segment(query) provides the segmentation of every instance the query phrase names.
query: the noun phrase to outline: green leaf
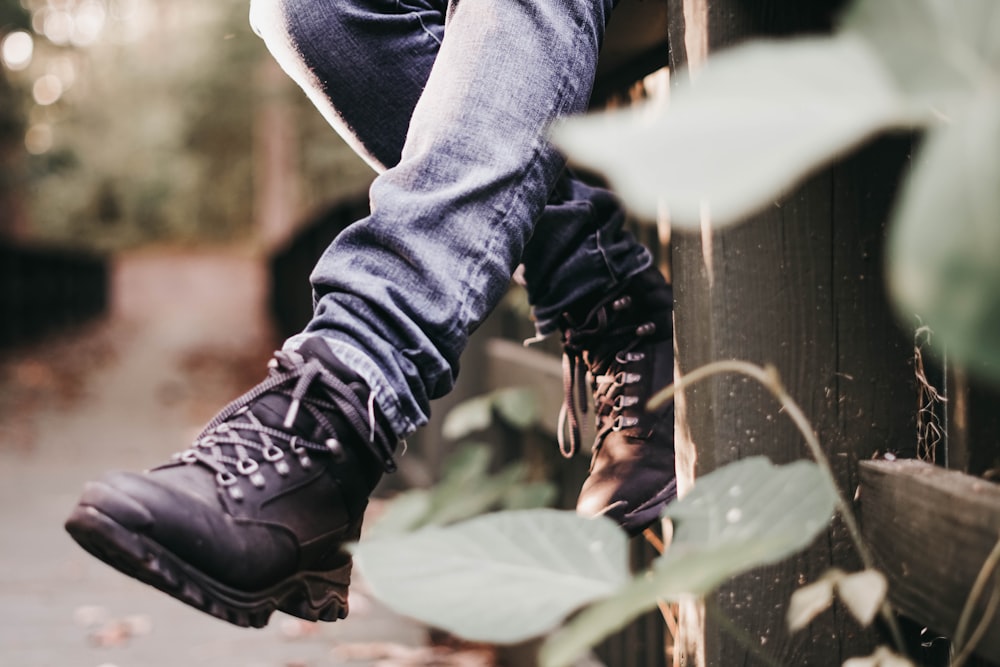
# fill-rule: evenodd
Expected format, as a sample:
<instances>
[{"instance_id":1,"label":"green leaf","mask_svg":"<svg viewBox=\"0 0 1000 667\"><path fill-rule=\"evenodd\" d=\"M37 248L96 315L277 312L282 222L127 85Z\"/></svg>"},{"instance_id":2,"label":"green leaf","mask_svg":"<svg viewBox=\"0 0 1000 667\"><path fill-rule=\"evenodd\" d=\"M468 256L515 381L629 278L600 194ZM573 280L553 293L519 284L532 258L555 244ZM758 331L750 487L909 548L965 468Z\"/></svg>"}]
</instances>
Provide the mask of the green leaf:
<instances>
[{"instance_id":1,"label":"green leaf","mask_svg":"<svg viewBox=\"0 0 1000 667\"><path fill-rule=\"evenodd\" d=\"M636 578L616 594L588 607L581 612L570 622L547 638L540 649L538 661L540 667L565 667L606 637L623 628L634 618L655 606L657 602L656 593L650 587L647 581L641 578Z\"/></svg>"},{"instance_id":2,"label":"green leaf","mask_svg":"<svg viewBox=\"0 0 1000 667\"><path fill-rule=\"evenodd\" d=\"M668 506L665 514L674 521L673 544L709 551L728 545L748 545L754 542L775 540L775 549L763 560L753 563L750 567L779 560L807 546L828 523L833 514L837 495L815 463L803 460L777 467L764 457L758 456L737 461L697 480L694 490L682 500ZM660 562L669 560L669 551ZM689 594L707 591L688 590Z\"/></svg>"},{"instance_id":3,"label":"green leaf","mask_svg":"<svg viewBox=\"0 0 1000 667\"><path fill-rule=\"evenodd\" d=\"M982 97L952 124L935 129L925 142L906 181L890 227L888 267L890 289L900 314L910 323L915 313L935 333L933 349L939 352L946 348L954 360L968 367L969 371L1000 380L1000 267L1000 254L1000 99L996 94Z\"/></svg>"},{"instance_id":4,"label":"green leaf","mask_svg":"<svg viewBox=\"0 0 1000 667\"><path fill-rule=\"evenodd\" d=\"M497 391L494 395L494 405L497 412L504 421L517 429L525 430L536 424L539 418L537 396L535 390L523 388L510 388Z\"/></svg>"},{"instance_id":5,"label":"green leaf","mask_svg":"<svg viewBox=\"0 0 1000 667\"><path fill-rule=\"evenodd\" d=\"M558 489L554 483L544 481L520 484L512 487L505 493L502 502L503 508L509 510L531 509L552 506L558 495Z\"/></svg>"},{"instance_id":6,"label":"green leaf","mask_svg":"<svg viewBox=\"0 0 1000 667\"><path fill-rule=\"evenodd\" d=\"M618 594L587 609L546 642L541 655L544 667L560 667L641 613L655 606L657 599L676 600L688 595L704 595L729 578L752 568L776 562L808 546L832 518L837 496L815 463L802 461L778 467L763 457L751 457L726 466L698 479L693 490L683 499L668 506L665 515L674 520L674 538L668 551L655 561L651 572L640 576Z\"/></svg>"},{"instance_id":7,"label":"green leaf","mask_svg":"<svg viewBox=\"0 0 1000 667\"><path fill-rule=\"evenodd\" d=\"M494 410L507 423L522 430L534 425L538 419L536 394L533 389L515 387L497 390L465 401L454 407L446 416L442 429L444 437L451 440L456 440L487 428L493 423Z\"/></svg>"},{"instance_id":8,"label":"green leaf","mask_svg":"<svg viewBox=\"0 0 1000 667\"><path fill-rule=\"evenodd\" d=\"M548 482L525 482L529 467L523 463L515 463L492 475L488 472L493 450L489 446L481 444L467 444L452 454L445 462L442 480L431 489L416 489L399 494L389 502L386 510L371 527L372 537L414 530L429 525L443 525L472 517L498 507L509 509L532 509L551 505L556 495L555 486Z\"/></svg>"},{"instance_id":9,"label":"green leaf","mask_svg":"<svg viewBox=\"0 0 1000 667\"><path fill-rule=\"evenodd\" d=\"M433 493L432 505L422 525L432 525L452 523L480 514L498 505L508 493L522 483L527 473L527 466L523 464L513 464L491 477L483 477L465 486L451 486L443 485Z\"/></svg>"},{"instance_id":10,"label":"green leaf","mask_svg":"<svg viewBox=\"0 0 1000 667\"><path fill-rule=\"evenodd\" d=\"M482 443L468 443L463 445L447 457L443 463L442 468L441 480L436 488L444 493L448 493L450 489L464 489L472 485L478 484L488 473L489 465L493 456L493 451L490 446Z\"/></svg>"},{"instance_id":11,"label":"green leaf","mask_svg":"<svg viewBox=\"0 0 1000 667\"><path fill-rule=\"evenodd\" d=\"M446 527L432 527L401 536L363 542L355 548L356 563L377 597L396 611L471 640L503 643L521 641L551 630L563 617L581 606L610 595L628 580L626 535L607 518L586 519L573 513L553 510L530 510L489 514Z\"/></svg>"},{"instance_id":12,"label":"green leaf","mask_svg":"<svg viewBox=\"0 0 1000 667\"><path fill-rule=\"evenodd\" d=\"M843 17L842 29L863 37L878 54L902 90L909 96L947 115L967 105L975 92L994 85L1000 77L1000 4L993 0L862 0L853 4Z\"/></svg>"},{"instance_id":13,"label":"green leaf","mask_svg":"<svg viewBox=\"0 0 1000 667\"><path fill-rule=\"evenodd\" d=\"M751 43L715 54L695 80L681 82L672 93L669 105L644 104L628 110L569 119L553 128L553 140L576 163L605 174L628 206L650 220L667 210L673 224L697 228L706 209L714 225L733 223L767 206L811 172L885 129L927 121L915 115L878 59L862 39L848 35L836 38L815 38Z\"/></svg>"},{"instance_id":14,"label":"green leaf","mask_svg":"<svg viewBox=\"0 0 1000 667\"><path fill-rule=\"evenodd\" d=\"M388 502L384 511L370 527L370 539L376 539L386 535L409 531L414 529L422 524L431 507L431 491L424 489L413 489L397 495Z\"/></svg>"},{"instance_id":15,"label":"green leaf","mask_svg":"<svg viewBox=\"0 0 1000 667\"><path fill-rule=\"evenodd\" d=\"M458 440L472 433L483 430L489 427L493 418L493 405L491 396L487 395L473 398L463 402L454 407L445 417L442 427L442 435L448 440Z\"/></svg>"}]
</instances>

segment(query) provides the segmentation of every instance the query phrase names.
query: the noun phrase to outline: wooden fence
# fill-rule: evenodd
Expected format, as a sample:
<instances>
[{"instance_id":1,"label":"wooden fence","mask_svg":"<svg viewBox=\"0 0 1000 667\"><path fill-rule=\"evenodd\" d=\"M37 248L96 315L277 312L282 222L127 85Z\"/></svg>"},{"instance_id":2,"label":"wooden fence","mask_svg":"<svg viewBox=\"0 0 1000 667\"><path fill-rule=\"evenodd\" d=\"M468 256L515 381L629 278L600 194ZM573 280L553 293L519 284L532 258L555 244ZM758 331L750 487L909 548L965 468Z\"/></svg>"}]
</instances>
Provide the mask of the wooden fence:
<instances>
[{"instance_id":1,"label":"wooden fence","mask_svg":"<svg viewBox=\"0 0 1000 667\"><path fill-rule=\"evenodd\" d=\"M39 336L81 323L105 312L108 298L108 265L103 257L75 251L32 246L23 246L0 241L0 348L34 339Z\"/></svg>"},{"instance_id":2,"label":"wooden fence","mask_svg":"<svg viewBox=\"0 0 1000 667\"><path fill-rule=\"evenodd\" d=\"M674 234L673 249L678 366L682 374L717 359L740 359L775 365L787 388L807 413L831 460L841 489L849 498L858 497L865 532L890 583L889 601L912 620L909 653L923 665L947 664L947 653L936 649L957 626L957 612L1000 532L1000 519L989 482L919 463L866 463L887 453L903 459L918 454L918 398L926 391L915 354L914 333L893 320L882 273L886 221L913 144L907 136L881 140L815 175L776 205L737 228L705 234ZM792 635L783 630L786 601L800 583L817 579L829 566L854 571L860 564L842 525L838 523L801 556L736 578L709 597L744 636L740 640L717 619L695 615L682 619L680 657L693 665L768 665L759 652L781 665L839 665L846 656L868 654L876 644L888 642L882 628L860 629L841 608L823 615L804 632ZM679 445L696 457L698 475L742 457L761 453L780 463L805 457L800 438L769 395L735 377L719 377L684 393L678 412ZM743 0L667 0L672 12L669 31L673 68L746 38L828 31L843 1ZM945 438L938 446L936 462L978 474L996 455L996 395L940 371L938 389L946 394ZM993 620L978 651L996 662L1000 622ZM746 647L745 637L760 638L756 650ZM997 590L995 573L987 590Z\"/></svg>"}]
</instances>

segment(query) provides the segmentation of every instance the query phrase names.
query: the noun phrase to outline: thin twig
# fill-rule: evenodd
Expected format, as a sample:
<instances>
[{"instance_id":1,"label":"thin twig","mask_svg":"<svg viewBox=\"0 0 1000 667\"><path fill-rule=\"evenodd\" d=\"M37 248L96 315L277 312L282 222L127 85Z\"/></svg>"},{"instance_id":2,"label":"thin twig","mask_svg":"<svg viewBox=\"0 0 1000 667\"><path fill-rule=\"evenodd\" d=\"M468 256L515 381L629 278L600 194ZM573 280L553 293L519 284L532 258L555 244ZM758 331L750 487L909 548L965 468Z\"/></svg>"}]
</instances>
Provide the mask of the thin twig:
<instances>
[{"instance_id":1,"label":"thin twig","mask_svg":"<svg viewBox=\"0 0 1000 667\"><path fill-rule=\"evenodd\" d=\"M660 538L651 528L648 528L643 531L643 536L646 540L659 554L663 554L665 547L664 543Z\"/></svg>"},{"instance_id":2,"label":"thin twig","mask_svg":"<svg viewBox=\"0 0 1000 667\"><path fill-rule=\"evenodd\" d=\"M660 612L675 645L679 637L679 626L673 610L672 606L661 598L657 603Z\"/></svg>"},{"instance_id":3,"label":"thin twig","mask_svg":"<svg viewBox=\"0 0 1000 667\"><path fill-rule=\"evenodd\" d=\"M984 562L974 582L959 618L953 639L954 645L963 647L961 653L965 653L968 644L973 644L972 639L967 644L966 639L974 610L1000 561L1000 540L998 540ZM989 613L984 616L987 621L993 613Z\"/></svg>"},{"instance_id":4,"label":"thin twig","mask_svg":"<svg viewBox=\"0 0 1000 667\"><path fill-rule=\"evenodd\" d=\"M680 390L717 374L732 372L744 375L756 380L771 392L801 433L813 457L836 495L838 510L859 555L866 569L875 569L874 560L863 539L851 506L841 491L834 475L829 461L807 417L785 388L775 367L770 365L762 367L752 363L738 360L723 360L706 364L683 376L672 385L654 395L648 404L648 409L656 410L672 398ZM899 652L906 655L906 648L902 633L888 603L881 606L881 615L889 628Z\"/></svg>"},{"instance_id":5,"label":"thin twig","mask_svg":"<svg viewBox=\"0 0 1000 667\"><path fill-rule=\"evenodd\" d=\"M676 644L679 635L679 627L676 618L670 605L665 600L657 599L657 605L669 632ZM648 528L643 531L643 536L650 545L661 555L664 553L665 549L664 543L652 528Z\"/></svg>"},{"instance_id":6,"label":"thin twig","mask_svg":"<svg viewBox=\"0 0 1000 667\"><path fill-rule=\"evenodd\" d=\"M951 663L950 667L961 667L971 655L988 630L995 614L1000 603L1000 586L993 589L982 618L981 619L972 635L962 648L960 652Z\"/></svg>"}]
</instances>

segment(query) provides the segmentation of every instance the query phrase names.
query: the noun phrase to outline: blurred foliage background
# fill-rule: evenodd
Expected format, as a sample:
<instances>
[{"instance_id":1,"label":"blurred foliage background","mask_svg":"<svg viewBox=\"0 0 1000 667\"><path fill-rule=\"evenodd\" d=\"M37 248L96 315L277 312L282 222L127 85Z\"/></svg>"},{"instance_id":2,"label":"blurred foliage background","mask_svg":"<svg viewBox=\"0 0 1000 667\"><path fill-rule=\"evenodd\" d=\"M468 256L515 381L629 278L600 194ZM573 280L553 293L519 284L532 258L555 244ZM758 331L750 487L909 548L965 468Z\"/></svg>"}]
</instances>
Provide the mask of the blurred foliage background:
<instances>
[{"instance_id":1,"label":"blurred foliage background","mask_svg":"<svg viewBox=\"0 0 1000 667\"><path fill-rule=\"evenodd\" d=\"M247 0L0 0L0 235L107 251L151 242L196 243L248 240L271 245L280 241L299 220L330 201L362 192L373 174L330 129L301 93L274 65L261 40L249 29Z\"/></svg>"}]
</instances>

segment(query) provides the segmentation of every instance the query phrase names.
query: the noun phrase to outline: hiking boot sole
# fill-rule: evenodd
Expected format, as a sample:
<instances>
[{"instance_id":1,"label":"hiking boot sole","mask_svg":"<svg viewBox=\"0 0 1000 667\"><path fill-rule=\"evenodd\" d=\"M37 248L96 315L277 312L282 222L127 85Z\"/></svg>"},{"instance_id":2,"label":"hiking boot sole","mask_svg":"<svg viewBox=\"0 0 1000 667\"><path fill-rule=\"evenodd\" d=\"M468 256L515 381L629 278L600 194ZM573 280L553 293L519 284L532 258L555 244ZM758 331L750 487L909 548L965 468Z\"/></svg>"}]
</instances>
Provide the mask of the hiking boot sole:
<instances>
[{"instance_id":1,"label":"hiking boot sole","mask_svg":"<svg viewBox=\"0 0 1000 667\"><path fill-rule=\"evenodd\" d=\"M345 618L348 613L348 589L352 564L349 559L343 567L327 572L301 572L267 589L256 592L241 591L222 584L186 563L156 542L143 535L132 532L98 509L87 505L77 505L64 526L77 543L89 553L121 572L147 584L199 610L240 627L265 627L273 611L281 611L309 621L334 621Z\"/></svg>"}]
</instances>

